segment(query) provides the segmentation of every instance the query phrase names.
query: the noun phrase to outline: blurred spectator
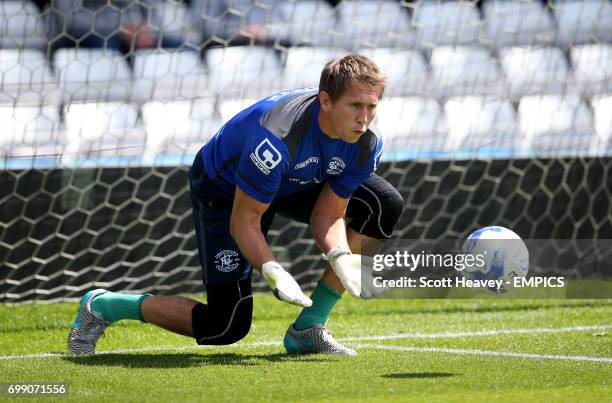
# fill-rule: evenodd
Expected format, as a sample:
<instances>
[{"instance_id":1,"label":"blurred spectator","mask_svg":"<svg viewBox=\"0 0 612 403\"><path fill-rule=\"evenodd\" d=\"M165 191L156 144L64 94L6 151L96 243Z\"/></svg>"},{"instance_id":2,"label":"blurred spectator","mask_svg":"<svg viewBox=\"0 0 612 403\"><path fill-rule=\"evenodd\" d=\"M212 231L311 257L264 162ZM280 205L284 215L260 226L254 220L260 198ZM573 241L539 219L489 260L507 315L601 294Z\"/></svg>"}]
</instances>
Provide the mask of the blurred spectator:
<instances>
[{"instance_id":1,"label":"blurred spectator","mask_svg":"<svg viewBox=\"0 0 612 403\"><path fill-rule=\"evenodd\" d=\"M165 48L175 48L181 46L182 42L180 38L172 37L165 35L160 35L146 22L154 20L155 16L151 15L154 6L158 0L49 0L54 17L55 48L62 47L110 48L118 50L125 54L129 54L136 49L160 47Z\"/></svg>"},{"instance_id":2,"label":"blurred spectator","mask_svg":"<svg viewBox=\"0 0 612 403\"><path fill-rule=\"evenodd\" d=\"M287 41L281 36L279 27L285 19L281 6L282 0L191 0L193 25L203 33L203 46L207 47L219 45L244 45L252 43L263 45L272 45L277 42L287 46Z\"/></svg>"},{"instance_id":3,"label":"blurred spectator","mask_svg":"<svg viewBox=\"0 0 612 403\"><path fill-rule=\"evenodd\" d=\"M45 8L50 2L50 0L32 0L32 1L39 9L42 12Z\"/></svg>"},{"instance_id":4,"label":"blurred spectator","mask_svg":"<svg viewBox=\"0 0 612 403\"><path fill-rule=\"evenodd\" d=\"M333 7L335 7L340 4L341 0L324 0L328 3Z\"/></svg>"}]
</instances>

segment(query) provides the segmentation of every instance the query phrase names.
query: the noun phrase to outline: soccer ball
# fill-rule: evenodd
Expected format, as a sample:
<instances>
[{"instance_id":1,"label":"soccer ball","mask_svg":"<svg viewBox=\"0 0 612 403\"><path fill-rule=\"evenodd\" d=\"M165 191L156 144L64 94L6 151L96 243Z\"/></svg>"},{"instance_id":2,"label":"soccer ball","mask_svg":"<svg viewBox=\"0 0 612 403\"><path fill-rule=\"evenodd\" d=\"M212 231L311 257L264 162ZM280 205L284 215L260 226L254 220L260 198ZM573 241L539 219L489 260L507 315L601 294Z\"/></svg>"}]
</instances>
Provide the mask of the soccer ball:
<instances>
[{"instance_id":1,"label":"soccer ball","mask_svg":"<svg viewBox=\"0 0 612 403\"><path fill-rule=\"evenodd\" d=\"M479 229L468 236L462 251L467 254L480 255L484 261L484 265L467 267L462 271L463 276L470 280L503 280L501 287L485 287L480 289L485 292L495 294L504 294L513 288L513 278L526 276L529 269L529 252L523 240L512 230L499 226L490 226Z\"/></svg>"}]
</instances>

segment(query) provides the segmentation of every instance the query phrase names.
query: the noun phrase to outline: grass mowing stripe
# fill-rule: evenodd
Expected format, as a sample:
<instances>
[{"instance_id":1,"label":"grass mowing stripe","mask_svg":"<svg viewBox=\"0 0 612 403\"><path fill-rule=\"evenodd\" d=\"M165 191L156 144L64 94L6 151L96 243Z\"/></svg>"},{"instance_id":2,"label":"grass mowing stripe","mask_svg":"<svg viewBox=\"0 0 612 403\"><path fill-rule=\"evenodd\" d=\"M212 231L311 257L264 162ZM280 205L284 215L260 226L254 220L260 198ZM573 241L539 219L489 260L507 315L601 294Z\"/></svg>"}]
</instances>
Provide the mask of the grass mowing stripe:
<instances>
[{"instance_id":1,"label":"grass mowing stripe","mask_svg":"<svg viewBox=\"0 0 612 403\"><path fill-rule=\"evenodd\" d=\"M238 343L224 346L201 346L197 345L183 346L149 347L136 349L123 349L100 351L96 352L95 355L130 354L128 353L158 352L171 351L185 351L203 348L232 347L258 347L279 346L282 344L277 341L268 341L266 342ZM43 353L39 354L13 355L4 356L0 355L0 360L23 359L48 358L66 356L70 356L68 353ZM92 356L90 355L83 355L83 357ZM73 357L80 357L78 356L72 356Z\"/></svg>"},{"instance_id":2,"label":"grass mowing stripe","mask_svg":"<svg viewBox=\"0 0 612 403\"><path fill-rule=\"evenodd\" d=\"M582 326L559 328L534 328L512 329L506 329L490 330L470 332L450 332L423 334L401 334L374 336L349 337L340 339L344 341L376 341L415 338L435 339L436 338L451 338L474 337L499 335L518 334L551 333L555 333L579 331L587 331L612 329L612 325L593 325L591 326Z\"/></svg>"},{"instance_id":3,"label":"grass mowing stripe","mask_svg":"<svg viewBox=\"0 0 612 403\"><path fill-rule=\"evenodd\" d=\"M448 333L450 332L425 334L401 334L370 336L338 338L341 341L373 341L392 340L414 338L448 338L471 337L477 337L506 334L523 334L554 333L580 331L586 331L612 329L612 325L592 325L588 326L580 326L560 328L530 328L504 329L470 332ZM158 347L151 347L136 349L125 349L101 351L95 354L118 354L161 351L182 351L201 348L195 344L190 346ZM45 358L66 356L66 353L41 353L39 354L13 355L0 355L0 360ZM262 342L238 343L230 345L236 347L253 347L276 346L282 344L278 341L260 341Z\"/></svg>"},{"instance_id":4,"label":"grass mowing stripe","mask_svg":"<svg viewBox=\"0 0 612 403\"><path fill-rule=\"evenodd\" d=\"M495 356L506 357L541 359L563 360L576 361L597 362L612 363L612 357L571 356L563 355L532 354L508 352L471 349L453 349L445 348L423 347L409 347L388 345L370 344L349 344L354 348L370 348L374 349L398 351L414 352L443 353L465 355Z\"/></svg>"}]
</instances>

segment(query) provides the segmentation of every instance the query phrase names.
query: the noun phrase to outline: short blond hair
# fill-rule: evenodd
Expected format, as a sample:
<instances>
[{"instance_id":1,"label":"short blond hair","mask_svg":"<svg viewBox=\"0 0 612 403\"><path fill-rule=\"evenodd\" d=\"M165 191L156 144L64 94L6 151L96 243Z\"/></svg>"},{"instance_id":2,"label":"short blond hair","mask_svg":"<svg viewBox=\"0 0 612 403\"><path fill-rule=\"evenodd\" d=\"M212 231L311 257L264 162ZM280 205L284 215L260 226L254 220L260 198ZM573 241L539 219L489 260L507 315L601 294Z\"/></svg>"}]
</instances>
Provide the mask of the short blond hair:
<instances>
[{"instance_id":1,"label":"short blond hair","mask_svg":"<svg viewBox=\"0 0 612 403\"><path fill-rule=\"evenodd\" d=\"M349 54L345 56L333 59L326 64L321 74L319 86L319 92L324 91L329 95L332 101L334 101L341 97L346 90L350 82L354 80L372 86L378 93L378 99L382 98L387 82L384 76L376 64L371 60L365 56L357 54Z\"/></svg>"}]
</instances>

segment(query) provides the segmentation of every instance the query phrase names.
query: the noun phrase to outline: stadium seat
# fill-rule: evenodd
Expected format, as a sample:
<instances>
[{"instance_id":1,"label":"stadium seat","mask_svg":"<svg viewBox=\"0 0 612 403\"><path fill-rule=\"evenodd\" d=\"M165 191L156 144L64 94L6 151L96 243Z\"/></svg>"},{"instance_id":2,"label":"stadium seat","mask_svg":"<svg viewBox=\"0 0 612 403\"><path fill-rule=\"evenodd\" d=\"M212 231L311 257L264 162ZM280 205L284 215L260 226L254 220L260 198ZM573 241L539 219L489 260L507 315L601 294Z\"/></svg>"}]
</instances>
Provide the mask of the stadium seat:
<instances>
[{"instance_id":1,"label":"stadium seat","mask_svg":"<svg viewBox=\"0 0 612 403\"><path fill-rule=\"evenodd\" d=\"M194 156L197 152L216 132L222 126L215 112L214 103L209 99L198 99L167 102L152 101L144 104L142 110L143 123L147 134L147 145L145 149L145 157L156 158L167 156Z\"/></svg>"},{"instance_id":2,"label":"stadium seat","mask_svg":"<svg viewBox=\"0 0 612 403\"><path fill-rule=\"evenodd\" d=\"M186 4L172 0L160 0L153 3L152 10L152 17L151 26L162 35L167 34L179 36L183 35L189 26L189 20L188 18L189 10Z\"/></svg>"},{"instance_id":3,"label":"stadium seat","mask_svg":"<svg viewBox=\"0 0 612 403\"><path fill-rule=\"evenodd\" d=\"M41 50L46 46L48 29L47 20L42 17L34 3L30 1L13 0L5 1L0 2L0 48L31 48Z\"/></svg>"},{"instance_id":4,"label":"stadium seat","mask_svg":"<svg viewBox=\"0 0 612 403\"><path fill-rule=\"evenodd\" d=\"M337 9L341 19L342 35L340 42L341 46L350 49L357 49L365 47L382 47L405 48L415 46L416 32L410 25L408 10L402 6L401 2L372 0L359 1L353 0L344 0L338 5Z\"/></svg>"},{"instance_id":5,"label":"stadium seat","mask_svg":"<svg viewBox=\"0 0 612 403\"><path fill-rule=\"evenodd\" d=\"M549 45L555 40L556 32L555 20L541 1L506 1L488 0L483 3L484 25L484 42L496 48L515 46Z\"/></svg>"},{"instance_id":6,"label":"stadium seat","mask_svg":"<svg viewBox=\"0 0 612 403\"><path fill-rule=\"evenodd\" d=\"M389 83L389 85L385 92L386 95L428 95L429 71L427 63L422 53L415 50L399 50L379 48L373 50L369 49L358 52L369 57L381 68Z\"/></svg>"},{"instance_id":7,"label":"stadium seat","mask_svg":"<svg viewBox=\"0 0 612 403\"><path fill-rule=\"evenodd\" d=\"M594 125L598 140L599 145L597 147L598 154L608 156L612 156L612 112L612 95L602 96L593 98L591 101L593 111Z\"/></svg>"},{"instance_id":8,"label":"stadium seat","mask_svg":"<svg viewBox=\"0 0 612 403\"><path fill-rule=\"evenodd\" d=\"M375 124L380 130L385 141L385 156L391 156L430 157L436 153L442 152L445 148L447 126L445 117L438 103L431 98L417 97L389 97L383 99L379 105Z\"/></svg>"},{"instance_id":9,"label":"stadium seat","mask_svg":"<svg viewBox=\"0 0 612 403\"><path fill-rule=\"evenodd\" d=\"M343 34L339 29L340 19L339 13L335 12L327 2L320 0L312 1L282 2L283 14L287 17L287 21L283 28L285 32L283 35L295 46L333 46L339 44Z\"/></svg>"},{"instance_id":10,"label":"stadium seat","mask_svg":"<svg viewBox=\"0 0 612 403\"><path fill-rule=\"evenodd\" d=\"M206 69L200 61L198 54L192 51L174 51L170 52L163 50L137 50L134 56L135 98L142 102L146 102L153 99L158 100L166 100L189 99L204 96L208 93L206 89Z\"/></svg>"},{"instance_id":11,"label":"stadium seat","mask_svg":"<svg viewBox=\"0 0 612 403\"><path fill-rule=\"evenodd\" d=\"M293 47L288 50L286 62L283 77L283 86L285 89L303 87L318 87L322 68L329 61L335 57L344 55L348 53L346 50L333 48L313 47Z\"/></svg>"},{"instance_id":12,"label":"stadium seat","mask_svg":"<svg viewBox=\"0 0 612 403\"><path fill-rule=\"evenodd\" d=\"M222 92L224 97L240 97L244 96L261 97L282 89L281 84L282 68L280 60L272 49L259 46L237 46L235 47L210 49L206 53L206 60L209 71L209 81L208 88L217 93Z\"/></svg>"},{"instance_id":13,"label":"stadium seat","mask_svg":"<svg viewBox=\"0 0 612 403\"><path fill-rule=\"evenodd\" d=\"M3 104L0 108L0 122L2 122L2 135L0 135L0 156L25 157L31 157L50 156L61 153L63 149L62 138L60 131L60 118L58 109L54 106L20 106L14 107Z\"/></svg>"},{"instance_id":14,"label":"stadium seat","mask_svg":"<svg viewBox=\"0 0 612 403\"><path fill-rule=\"evenodd\" d=\"M573 47L571 50L570 55L573 66L575 82L582 90L585 95L590 96L596 94L608 94L612 93L612 45L607 44L603 45L585 45Z\"/></svg>"},{"instance_id":15,"label":"stadium seat","mask_svg":"<svg viewBox=\"0 0 612 403\"><path fill-rule=\"evenodd\" d=\"M474 3L461 1L437 2L418 2L413 15L412 24L417 30L417 45L424 48L430 48L435 46L450 45L465 45L477 43L481 25L479 13Z\"/></svg>"},{"instance_id":16,"label":"stadium seat","mask_svg":"<svg viewBox=\"0 0 612 403\"><path fill-rule=\"evenodd\" d=\"M75 156L89 158L129 156L137 156L141 154L145 144L145 132L137 125L138 110L136 105L120 102L93 102L89 103L72 103L64 106L64 113L68 144L66 156L70 158Z\"/></svg>"},{"instance_id":17,"label":"stadium seat","mask_svg":"<svg viewBox=\"0 0 612 403\"><path fill-rule=\"evenodd\" d=\"M558 30L557 42L559 46L566 47L578 44L587 43L608 43L612 42L612 3L608 0L556 0L551 6L556 19Z\"/></svg>"},{"instance_id":18,"label":"stadium seat","mask_svg":"<svg viewBox=\"0 0 612 403\"><path fill-rule=\"evenodd\" d=\"M491 157L510 156L516 153L518 145L518 126L516 122L516 113L508 100L488 99L483 97L452 98L446 102L444 108L449 128L448 149L463 152L471 156L476 156L484 158Z\"/></svg>"},{"instance_id":19,"label":"stadium seat","mask_svg":"<svg viewBox=\"0 0 612 403\"><path fill-rule=\"evenodd\" d=\"M501 64L506 78L509 84L510 97L515 99L525 95L548 94L560 94L566 91L571 78L567 60L561 49L552 47L540 48L528 47L524 48L515 47L502 50L500 58Z\"/></svg>"},{"instance_id":20,"label":"stadium seat","mask_svg":"<svg viewBox=\"0 0 612 403\"><path fill-rule=\"evenodd\" d=\"M59 98L57 80L46 61L43 53L39 51L30 49L0 49L0 103L21 104L30 104L34 105L45 104L59 104Z\"/></svg>"},{"instance_id":21,"label":"stadium seat","mask_svg":"<svg viewBox=\"0 0 612 403\"><path fill-rule=\"evenodd\" d=\"M132 85L132 76L128 65L124 57L117 51L107 49L67 48L58 50L54 56L54 64L59 76L59 85L62 92L63 102L68 103L78 101L121 101L128 100L131 95Z\"/></svg>"},{"instance_id":22,"label":"stadium seat","mask_svg":"<svg viewBox=\"0 0 612 403\"><path fill-rule=\"evenodd\" d=\"M437 97L442 98L453 96L484 95L498 95L504 90L504 83L498 65L486 49L478 47L459 47L441 46L433 49L430 62L432 69L432 79L433 91Z\"/></svg>"},{"instance_id":23,"label":"stadium seat","mask_svg":"<svg viewBox=\"0 0 612 403\"><path fill-rule=\"evenodd\" d=\"M520 131L524 141L523 146L538 156L585 156L596 142L595 132L591 112L585 103L576 95L569 95L562 97L550 95L542 96L528 96L521 99L518 107Z\"/></svg>"},{"instance_id":24,"label":"stadium seat","mask_svg":"<svg viewBox=\"0 0 612 403\"><path fill-rule=\"evenodd\" d=\"M189 0L192 26L199 30L202 37L202 44L207 47L213 45L233 46L238 45L248 45L253 43L270 45L274 43L284 43L288 28L287 23L287 15L283 6L284 1L276 0L217 0L213 1L207 0ZM249 28L256 28L257 33Z\"/></svg>"},{"instance_id":25,"label":"stadium seat","mask_svg":"<svg viewBox=\"0 0 612 403\"><path fill-rule=\"evenodd\" d=\"M222 124L228 121L237 114L246 108L258 101L258 99L254 98L245 98L239 99L233 98L235 99L221 99L219 103L219 112Z\"/></svg>"}]
</instances>

